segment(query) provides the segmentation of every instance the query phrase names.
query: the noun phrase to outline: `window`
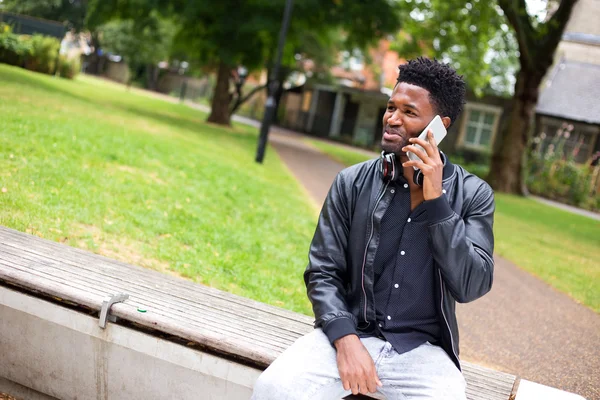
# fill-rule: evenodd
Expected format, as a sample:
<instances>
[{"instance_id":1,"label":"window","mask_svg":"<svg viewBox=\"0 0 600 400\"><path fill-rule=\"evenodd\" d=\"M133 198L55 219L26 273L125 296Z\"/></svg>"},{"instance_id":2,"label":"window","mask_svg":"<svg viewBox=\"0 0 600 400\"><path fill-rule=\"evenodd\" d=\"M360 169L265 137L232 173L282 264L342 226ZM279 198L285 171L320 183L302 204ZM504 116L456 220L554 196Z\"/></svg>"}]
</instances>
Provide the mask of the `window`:
<instances>
[{"instance_id":1,"label":"window","mask_svg":"<svg viewBox=\"0 0 600 400\"><path fill-rule=\"evenodd\" d=\"M493 142L497 126L498 120L502 111L501 108L497 107L480 104L476 104L468 103L465 108L465 118L463 123L462 144L466 147L470 147L480 149L489 149Z\"/></svg>"}]
</instances>

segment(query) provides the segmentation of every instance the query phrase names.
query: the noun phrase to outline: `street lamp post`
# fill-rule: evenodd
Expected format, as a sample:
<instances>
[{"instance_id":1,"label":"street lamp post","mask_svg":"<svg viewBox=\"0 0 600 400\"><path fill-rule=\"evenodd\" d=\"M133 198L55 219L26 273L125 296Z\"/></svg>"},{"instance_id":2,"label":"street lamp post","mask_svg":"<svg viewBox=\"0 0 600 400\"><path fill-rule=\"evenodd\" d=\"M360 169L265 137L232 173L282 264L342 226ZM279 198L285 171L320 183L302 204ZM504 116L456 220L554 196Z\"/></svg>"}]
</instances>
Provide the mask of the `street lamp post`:
<instances>
[{"instance_id":1,"label":"street lamp post","mask_svg":"<svg viewBox=\"0 0 600 400\"><path fill-rule=\"evenodd\" d=\"M270 126L274 116L276 103L275 100L275 94L279 88L280 83L278 79L280 65L287 32L292 8L293 0L286 0L282 26L280 30L276 61L275 62L272 74L272 78L268 88L268 97L266 103L258 144L256 156L256 162L261 163L263 162Z\"/></svg>"}]
</instances>

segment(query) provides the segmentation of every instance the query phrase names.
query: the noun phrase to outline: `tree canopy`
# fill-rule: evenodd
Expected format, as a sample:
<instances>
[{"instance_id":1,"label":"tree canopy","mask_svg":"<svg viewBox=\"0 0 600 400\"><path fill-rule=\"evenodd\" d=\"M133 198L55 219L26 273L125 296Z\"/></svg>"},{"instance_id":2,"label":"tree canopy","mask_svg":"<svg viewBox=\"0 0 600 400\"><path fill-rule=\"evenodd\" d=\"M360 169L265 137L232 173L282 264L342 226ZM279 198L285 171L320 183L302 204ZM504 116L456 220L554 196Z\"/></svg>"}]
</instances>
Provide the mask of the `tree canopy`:
<instances>
[{"instance_id":1,"label":"tree canopy","mask_svg":"<svg viewBox=\"0 0 600 400\"><path fill-rule=\"evenodd\" d=\"M92 28L115 18L139 20L154 10L173 19L178 29L174 42L178 49L186 48L191 61L213 69L232 69L242 64L250 71L268 67L274 58L285 0L247 0L242 2L230 0L216 2L171 0L90 0L87 24ZM397 2L390 0L372 0L368 2L356 0L306 0L295 2L282 62L287 66L295 64L295 54L310 52L319 46L310 46L311 42L326 45L333 43L332 31L343 32L345 47L365 47L378 38L399 28ZM220 86L218 76L215 97L222 100L218 105L213 100L213 108L222 109L228 97L218 92L229 91L228 85L223 82ZM228 115L214 122L228 123ZM222 79L230 73L222 72Z\"/></svg>"},{"instance_id":2,"label":"tree canopy","mask_svg":"<svg viewBox=\"0 0 600 400\"><path fill-rule=\"evenodd\" d=\"M503 95L511 94L514 83L514 75L518 67L517 46L513 33L507 25L502 11L494 1L480 0L427 0L417 1L406 0L401 3L403 28L396 38L394 49L406 59L424 55L437 58L450 64L464 75L470 88L477 93L490 92Z\"/></svg>"},{"instance_id":3,"label":"tree canopy","mask_svg":"<svg viewBox=\"0 0 600 400\"><path fill-rule=\"evenodd\" d=\"M100 35L103 49L107 52L117 54L124 58L131 72L130 78L134 77L138 69L149 64L154 65L168 58L170 51L175 29L171 22L161 17L154 11L145 16L142 25L131 19L123 20L112 20L97 28Z\"/></svg>"}]
</instances>

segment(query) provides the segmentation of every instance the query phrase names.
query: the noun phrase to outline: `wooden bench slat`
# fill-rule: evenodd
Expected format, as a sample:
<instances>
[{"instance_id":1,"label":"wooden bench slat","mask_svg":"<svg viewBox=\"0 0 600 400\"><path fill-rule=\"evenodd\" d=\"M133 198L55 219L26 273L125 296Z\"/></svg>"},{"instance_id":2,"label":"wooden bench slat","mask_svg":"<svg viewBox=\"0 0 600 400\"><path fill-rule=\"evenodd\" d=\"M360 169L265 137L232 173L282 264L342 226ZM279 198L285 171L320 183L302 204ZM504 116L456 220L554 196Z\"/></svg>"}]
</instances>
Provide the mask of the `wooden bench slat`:
<instances>
[{"instance_id":1,"label":"wooden bench slat","mask_svg":"<svg viewBox=\"0 0 600 400\"><path fill-rule=\"evenodd\" d=\"M145 298L138 303L134 297L129 304L134 303L142 304L147 307L149 312L144 313L146 318L145 325L152 327L155 316L159 315L163 317L172 319L174 323L180 324L184 327L193 331L201 327L208 328L228 334L228 335L237 337L237 340L246 341L251 345L280 351L288 347L291 339L281 339L267 332L261 336L255 328L239 322L236 320L227 321L224 319L220 321L214 321L204 317L198 318L186 318L184 313L171 310L174 312L159 312L166 309L158 303L153 302ZM102 298L106 297L101 290L90 287L83 288L78 284L73 285L60 278L44 276L39 274L35 271L30 274L36 278L64 285L72 289L83 291L89 290L89 292ZM0 261L0 265L5 266L4 261ZM251 331L253 334L250 336L246 333ZM17 269L22 272L25 270ZM137 304L135 307L137 313Z\"/></svg>"},{"instance_id":2,"label":"wooden bench slat","mask_svg":"<svg viewBox=\"0 0 600 400\"><path fill-rule=\"evenodd\" d=\"M128 264L123 264L109 273L89 268L89 263L82 263L78 264L63 258L45 256L11 243L4 247L8 253L13 246L18 252L27 252L18 257L32 259L36 257L40 260L49 260L74 266L86 272L82 276L95 273L101 281L108 280L117 276L121 280L139 286L145 284L149 285L148 289L165 292L169 289L169 295L177 297L180 292L192 297L198 297L210 298L209 302L212 306L216 304L222 306L227 310L235 310L246 314L255 312L262 316L268 315L270 319L275 318L278 326L290 322L295 328L299 323L302 325L307 324L312 325L312 319L306 316L302 316L288 311L284 313L273 312L273 310L250 307L242 302L247 299L234 295L230 298L214 295L205 291L206 287L190 282L194 286L190 287L181 286L176 284L187 281L180 278L172 277L155 271L142 269L134 274L123 273L123 267L128 268Z\"/></svg>"},{"instance_id":3,"label":"wooden bench slat","mask_svg":"<svg viewBox=\"0 0 600 400\"><path fill-rule=\"evenodd\" d=\"M39 238L31 236L32 240L27 237L23 237L21 233L0 227L0 243L6 245L17 248L19 251L38 256L42 258L48 258L75 266L89 272L93 271L104 276L109 276L113 273L117 273L123 279L131 278L132 283L144 282L156 285L157 283L162 287L178 290L189 290L198 295L205 295L226 302L228 307L240 305L240 309L257 310L286 319L296 323L300 320L312 325L313 320L309 317L300 315L290 311L274 307L239 296L227 293L183 279L145 268L127 264L78 249L59 244ZM66 248L57 254L55 250L56 245ZM31 240L37 241L32 249ZM47 251L48 253L35 251L35 249ZM72 258L73 254L77 257Z\"/></svg>"},{"instance_id":4,"label":"wooden bench slat","mask_svg":"<svg viewBox=\"0 0 600 400\"><path fill-rule=\"evenodd\" d=\"M141 287L128 284L115 277L109 277L100 283L92 276L80 277L60 266L54 266L46 260L37 260L38 265L52 266L61 271L60 282L77 289L91 292L104 296L112 293L123 292L130 294L130 301L134 302L143 303L146 308L151 307L153 311L182 316L193 320L199 317L212 319L217 324L228 325L232 320L244 322L244 330L251 329L261 332L276 341L282 338L285 345L299 334L307 333L307 329L299 329L289 330L285 328L279 329L272 328L280 328L269 318L254 315L250 318L246 315L240 315L223 307L214 307L177 296L174 302L173 296L152 290L150 287ZM10 253L5 251L0 257L0 261L4 261L27 268L19 259L15 259ZM181 306L187 306L186 311L180 311ZM52 275L48 275L46 279L51 279ZM79 278L78 282L73 278ZM32 271L37 269L31 267Z\"/></svg>"}]
</instances>

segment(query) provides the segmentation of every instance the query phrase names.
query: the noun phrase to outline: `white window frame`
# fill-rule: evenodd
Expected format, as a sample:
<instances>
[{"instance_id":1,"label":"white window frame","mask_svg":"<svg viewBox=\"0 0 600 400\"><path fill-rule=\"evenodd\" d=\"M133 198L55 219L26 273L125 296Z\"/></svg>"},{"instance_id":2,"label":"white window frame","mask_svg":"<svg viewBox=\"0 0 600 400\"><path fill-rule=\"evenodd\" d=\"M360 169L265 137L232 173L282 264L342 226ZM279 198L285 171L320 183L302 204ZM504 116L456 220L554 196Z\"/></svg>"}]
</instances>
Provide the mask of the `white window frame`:
<instances>
[{"instance_id":1,"label":"white window frame","mask_svg":"<svg viewBox=\"0 0 600 400\"><path fill-rule=\"evenodd\" d=\"M503 111L502 107L479 103L468 102L464 109L459 138L459 146L465 148L481 151L491 150L494 143L500 119L502 115ZM489 113L493 113L495 117L492 127L490 141L488 145L475 145L467 142L466 139L467 129L470 118L470 113L473 111L479 111Z\"/></svg>"}]
</instances>

